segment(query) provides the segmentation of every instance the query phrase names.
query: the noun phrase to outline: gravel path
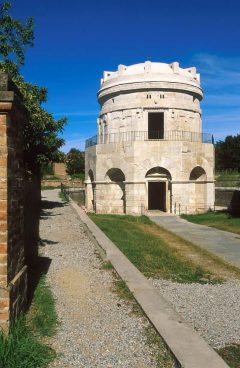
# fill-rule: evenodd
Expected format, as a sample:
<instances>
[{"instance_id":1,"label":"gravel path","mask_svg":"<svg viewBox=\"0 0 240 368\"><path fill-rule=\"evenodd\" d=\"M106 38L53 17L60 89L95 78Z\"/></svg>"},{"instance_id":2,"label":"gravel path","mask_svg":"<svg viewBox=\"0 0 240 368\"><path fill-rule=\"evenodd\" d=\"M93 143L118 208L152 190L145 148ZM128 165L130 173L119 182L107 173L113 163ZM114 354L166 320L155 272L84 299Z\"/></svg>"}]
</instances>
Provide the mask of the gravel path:
<instances>
[{"instance_id":1,"label":"gravel path","mask_svg":"<svg viewBox=\"0 0 240 368\"><path fill-rule=\"evenodd\" d=\"M81 367L90 368L97 367L112 368L129 367L133 368L168 367L170 365L157 365L155 351L146 344L145 327L150 325L145 317L138 317L131 313L131 308L127 302L120 300L116 294L112 292L113 282L113 276L111 272L102 269L102 264L96 251L95 247L85 232L82 224L69 205L62 205L58 197L58 190L43 191L44 209L44 215L41 221L40 228L41 237L46 245L44 249L44 256L49 257L52 261L47 275L47 279L56 298L56 308L61 323L57 334L53 339L52 343L55 350L64 354L50 366L53 367Z\"/></svg>"},{"instance_id":2,"label":"gravel path","mask_svg":"<svg viewBox=\"0 0 240 368\"><path fill-rule=\"evenodd\" d=\"M212 347L219 348L232 343L240 343L240 315L239 311L240 299L240 282L227 282L222 284L214 285L207 284L203 285L199 284L183 284L162 280L152 280L153 284L161 293L164 297L170 301L185 321L189 322Z\"/></svg>"}]
</instances>

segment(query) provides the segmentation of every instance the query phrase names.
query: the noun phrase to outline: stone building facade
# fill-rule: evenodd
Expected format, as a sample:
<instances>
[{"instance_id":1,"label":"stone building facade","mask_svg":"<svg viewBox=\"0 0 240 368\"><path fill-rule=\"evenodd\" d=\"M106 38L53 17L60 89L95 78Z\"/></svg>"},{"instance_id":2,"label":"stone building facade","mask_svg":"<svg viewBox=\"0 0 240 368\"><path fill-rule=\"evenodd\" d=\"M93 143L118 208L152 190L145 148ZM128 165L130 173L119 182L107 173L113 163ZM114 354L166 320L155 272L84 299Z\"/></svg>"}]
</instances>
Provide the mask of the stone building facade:
<instances>
[{"instance_id":1,"label":"stone building facade","mask_svg":"<svg viewBox=\"0 0 240 368\"><path fill-rule=\"evenodd\" d=\"M148 62L129 66L119 65L118 70L114 72L104 72L98 97L101 108L98 120L98 135L86 141L86 208L101 213L116 213L141 214L149 210L158 210L175 213L193 213L206 211L214 206L214 149L212 135L202 133L202 125L200 104L203 94L200 84L200 76L196 72L196 68L180 68L177 62L171 64Z\"/></svg>"}]
</instances>

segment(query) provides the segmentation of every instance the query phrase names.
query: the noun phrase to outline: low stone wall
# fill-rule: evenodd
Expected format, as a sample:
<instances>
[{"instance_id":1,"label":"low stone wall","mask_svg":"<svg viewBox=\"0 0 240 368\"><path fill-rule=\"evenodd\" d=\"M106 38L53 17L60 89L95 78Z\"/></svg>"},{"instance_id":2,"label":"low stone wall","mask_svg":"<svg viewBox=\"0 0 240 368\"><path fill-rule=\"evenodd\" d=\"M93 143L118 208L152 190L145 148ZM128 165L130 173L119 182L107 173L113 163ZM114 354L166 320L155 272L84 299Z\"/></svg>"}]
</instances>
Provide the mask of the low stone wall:
<instances>
[{"instance_id":1,"label":"low stone wall","mask_svg":"<svg viewBox=\"0 0 240 368\"><path fill-rule=\"evenodd\" d=\"M61 186L61 184L62 184L68 187L77 188L83 188L84 186L84 184L82 180L42 180L41 182L41 186L44 187L54 187L56 188Z\"/></svg>"},{"instance_id":2,"label":"low stone wall","mask_svg":"<svg viewBox=\"0 0 240 368\"><path fill-rule=\"evenodd\" d=\"M235 205L240 207L240 203L238 197L240 197L240 188L234 187L216 187L215 190L215 206L228 207L232 206L233 202L235 202Z\"/></svg>"}]
</instances>

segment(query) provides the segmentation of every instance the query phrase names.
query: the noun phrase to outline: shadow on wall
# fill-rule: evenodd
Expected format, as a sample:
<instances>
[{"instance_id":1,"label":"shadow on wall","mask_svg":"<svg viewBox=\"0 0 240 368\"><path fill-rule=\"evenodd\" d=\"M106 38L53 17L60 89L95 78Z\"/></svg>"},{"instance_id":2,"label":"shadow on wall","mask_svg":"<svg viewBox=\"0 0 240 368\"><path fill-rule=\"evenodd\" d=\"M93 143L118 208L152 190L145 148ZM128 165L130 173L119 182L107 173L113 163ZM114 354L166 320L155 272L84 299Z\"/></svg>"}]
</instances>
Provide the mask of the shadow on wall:
<instances>
[{"instance_id":1,"label":"shadow on wall","mask_svg":"<svg viewBox=\"0 0 240 368\"><path fill-rule=\"evenodd\" d=\"M24 239L25 255L26 263L29 267L34 259L38 253L39 227L40 212L41 204L41 186L39 177L33 175L28 172L25 172L24 183Z\"/></svg>"},{"instance_id":2,"label":"shadow on wall","mask_svg":"<svg viewBox=\"0 0 240 368\"><path fill-rule=\"evenodd\" d=\"M230 205L228 209L230 215L233 216L239 217L240 215L240 191L238 190L234 190L230 204Z\"/></svg>"}]
</instances>

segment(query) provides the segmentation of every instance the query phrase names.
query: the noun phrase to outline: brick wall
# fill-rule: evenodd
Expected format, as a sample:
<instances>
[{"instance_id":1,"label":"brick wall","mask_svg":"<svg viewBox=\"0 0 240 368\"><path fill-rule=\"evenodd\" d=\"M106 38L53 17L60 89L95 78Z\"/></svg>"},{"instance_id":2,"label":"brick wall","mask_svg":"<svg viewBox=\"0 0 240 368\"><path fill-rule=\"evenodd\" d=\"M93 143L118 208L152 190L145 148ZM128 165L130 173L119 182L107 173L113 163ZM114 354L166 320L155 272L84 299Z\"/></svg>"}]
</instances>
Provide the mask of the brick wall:
<instances>
[{"instance_id":1,"label":"brick wall","mask_svg":"<svg viewBox=\"0 0 240 368\"><path fill-rule=\"evenodd\" d=\"M24 124L27 118L27 112L21 101L21 95L15 85L11 82L6 74L2 73L0 75L0 326L7 330L10 319L24 309L26 303L27 287L27 267L25 258L24 241L24 171L23 156L22 133Z\"/></svg>"}]
</instances>

